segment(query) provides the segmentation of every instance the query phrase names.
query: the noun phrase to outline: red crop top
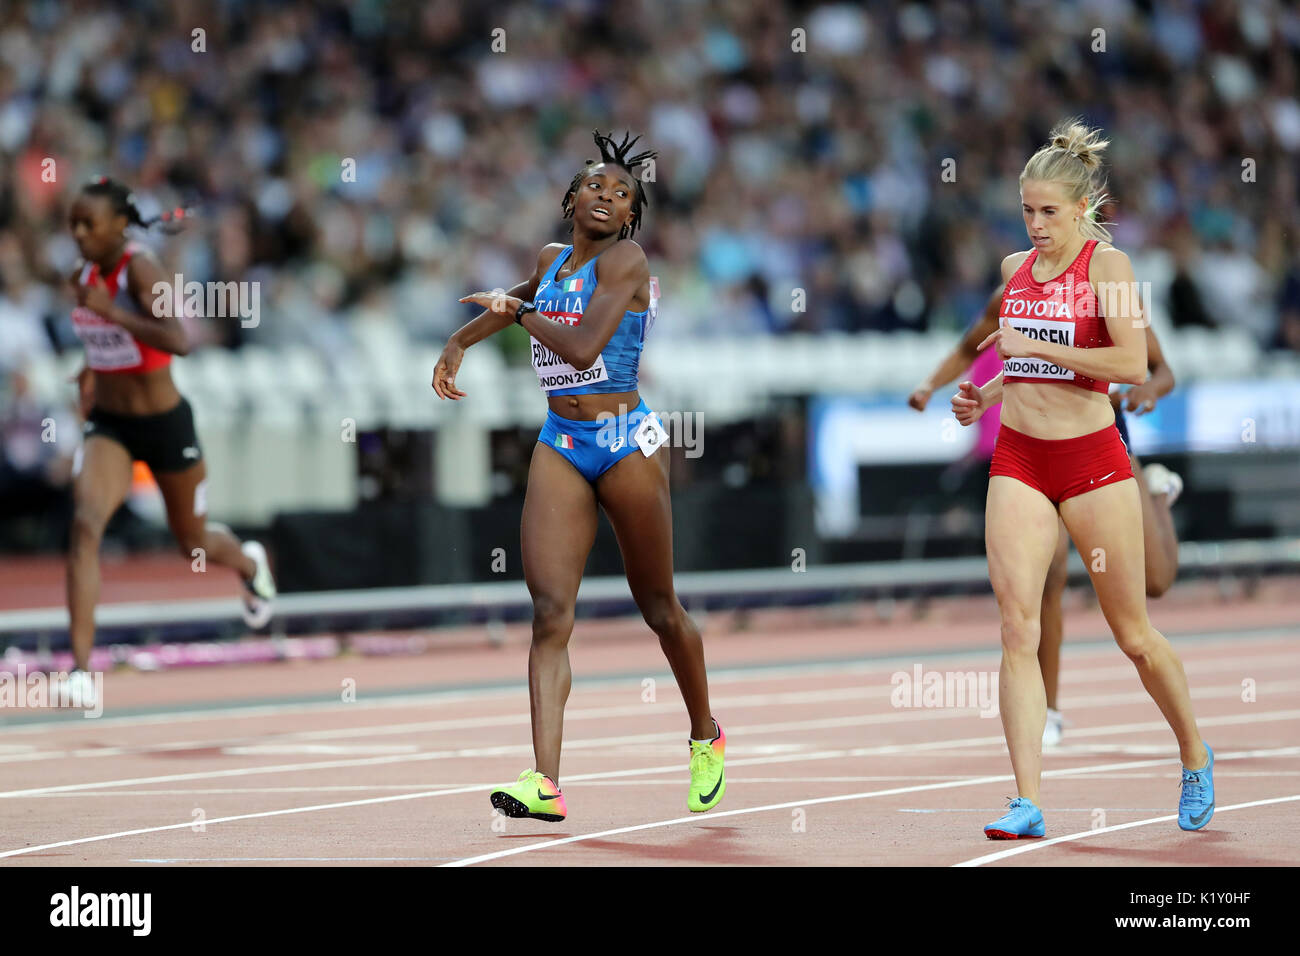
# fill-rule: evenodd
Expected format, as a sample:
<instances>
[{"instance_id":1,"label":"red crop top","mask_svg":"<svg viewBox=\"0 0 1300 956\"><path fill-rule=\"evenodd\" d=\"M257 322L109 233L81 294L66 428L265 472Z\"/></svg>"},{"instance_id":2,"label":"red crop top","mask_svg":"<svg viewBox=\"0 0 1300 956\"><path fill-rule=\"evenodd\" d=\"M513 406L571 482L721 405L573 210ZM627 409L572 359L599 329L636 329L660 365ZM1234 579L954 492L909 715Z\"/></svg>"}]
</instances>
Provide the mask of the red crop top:
<instances>
[{"instance_id":1,"label":"red crop top","mask_svg":"<svg viewBox=\"0 0 1300 956\"><path fill-rule=\"evenodd\" d=\"M1012 326L1033 339L1078 348L1108 347L1113 345L1088 276L1089 264L1099 240L1089 240L1069 267L1055 278L1044 283L1033 278L1032 267L1037 257L1037 249L1031 252L1007 283L1002 296L999 324ZM1063 382L1106 394L1110 383L1093 379L1041 359L1018 357L1004 361L1004 382Z\"/></svg>"},{"instance_id":2,"label":"red crop top","mask_svg":"<svg viewBox=\"0 0 1300 956\"><path fill-rule=\"evenodd\" d=\"M167 366L172 358L172 354L140 342L125 329L84 306L77 306L72 313L73 328L85 347L88 368L101 373L140 373ZM127 265L137 250L129 243L121 258L111 272L103 280L115 306L139 312L139 305L130 295L127 279ZM90 285L102 276L96 263L86 263L78 278L79 285Z\"/></svg>"}]
</instances>

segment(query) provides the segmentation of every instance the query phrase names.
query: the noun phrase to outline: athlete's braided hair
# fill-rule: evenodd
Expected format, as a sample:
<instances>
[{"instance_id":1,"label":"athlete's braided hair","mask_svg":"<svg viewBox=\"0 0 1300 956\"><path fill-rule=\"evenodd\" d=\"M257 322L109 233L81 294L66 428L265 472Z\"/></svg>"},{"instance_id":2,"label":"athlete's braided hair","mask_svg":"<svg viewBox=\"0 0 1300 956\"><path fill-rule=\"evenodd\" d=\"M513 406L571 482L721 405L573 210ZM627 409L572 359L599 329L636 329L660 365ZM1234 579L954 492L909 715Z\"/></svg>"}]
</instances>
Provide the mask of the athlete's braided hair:
<instances>
[{"instance_id":1,"label":"athlete's braided hair","mask_svg":"<svg viewBox=\"0 0 1300 956\"><path fill-rule=\"evenodd\" d=\"M164 232L172 233L179 232L182 228L186 219L192 217L192 209L185 207L179 207L163 212L158 216L148 219L142 216L136 204L134 195L125 184L106 176L99 176L86 183L81 190L84 195L104 197L108 199L115 214L126 216L129 225L134 225L146 229L159 225Z\"/></svg>"},{"instance_id":2,"label":"athlete's braided hair","mask_svg":"<svg viewBox=\"0 0 1300 956\"><path fill-rule=\"evenodd\" d=\"M600 162L621 165L632 174L634 193L631 205L632 219L620 228L619 239L628 238L636 232L640 225L643 206L648 204L648 198L641 179L637 174L640 166L658 155L656 150L647 150L629 156L631 148L641 137L632 138L630 132L626 133L621 143L615 142L611 136L604 135L597 128L593 132L594 140L600 152ZM562 204L563 219L568 220L572 218L575 210L574 199L586 173L585 169L575 175L563 197ZM596 164L597 160L587 159L585 166L589 167Z\"/></svg>"}]
</instances>

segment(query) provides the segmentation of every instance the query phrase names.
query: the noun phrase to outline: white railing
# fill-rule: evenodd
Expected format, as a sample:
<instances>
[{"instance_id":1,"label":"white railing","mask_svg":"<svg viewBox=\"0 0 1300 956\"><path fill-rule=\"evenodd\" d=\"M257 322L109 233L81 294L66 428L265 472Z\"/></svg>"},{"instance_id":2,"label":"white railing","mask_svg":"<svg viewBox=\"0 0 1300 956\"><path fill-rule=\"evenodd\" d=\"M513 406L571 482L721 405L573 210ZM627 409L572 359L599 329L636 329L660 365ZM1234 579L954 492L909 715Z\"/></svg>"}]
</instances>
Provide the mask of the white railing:
<instances>
[{"instance_id":1,"label":"white railing","mask_svg":"<svg viewBox=\"0 0 1300 956\"><path fill-rule=\"evenodd\" d=\"M687 608L698 610L787 602L824 603L870 596L989 590L987 561L980 557L813 566L801 572L786 568L678 573L674 578L679 597ZM313 624L346 628L348 620L363 622L365 628L383 627L385 618L408 620L418 614L428 626L448 617L496 620L526 616L532 604L523 581L286 594L277 599L274 629ZM97 609L97 627L102 631L126 632L175 628L205 631L208 637L227 632L241 617L237 598L108 604ZM1300 537L1262 541L1186 542L1180 545L1180 580L1196 576L1230 576L1271 571L1290 573L1300 570ZM636 612L626 580L620 576L585 578L578 596L578 607L592 617ZM62 606L0 612L0 637L29 634L66 634L68 613ZM1086 579L1086 570L1078 554L1071 552L1071 579Z\"/></svg>"}]
</instances>

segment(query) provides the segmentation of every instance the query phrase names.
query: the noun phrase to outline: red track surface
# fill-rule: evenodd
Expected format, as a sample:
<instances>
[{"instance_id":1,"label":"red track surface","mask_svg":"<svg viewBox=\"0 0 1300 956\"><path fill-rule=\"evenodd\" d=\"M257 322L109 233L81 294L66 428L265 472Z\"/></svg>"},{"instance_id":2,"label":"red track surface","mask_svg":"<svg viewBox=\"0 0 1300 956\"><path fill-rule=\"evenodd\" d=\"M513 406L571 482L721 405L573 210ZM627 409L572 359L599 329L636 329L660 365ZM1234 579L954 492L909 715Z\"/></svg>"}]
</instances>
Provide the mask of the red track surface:
<instances>
[{"instance_id":1,"label":"red track surface","mask_svg":"<svg viewBox=\"0 0 1300 956\"><path fill-rule=\"evenodd\" d=\"M101 602L109 603L196 598L227 598L240 593L235 572L217 566L203 573L192 572L190 563L175 552L149 554L101 554ZM43 556L0 558L0 611L61 606L65 603L65 560L63 556Z\"/></svg>"},{"instance_id":2,"label":"red track surface","mask_svg":"<svg viewBox=\"0 0 1300 956\"><path fill-rule=\"evenodd\" d=\"M1300 611L1293 581L1276 581L1249 600L1224 601L1207 586L1185 587L1153 606L1153 618L1183 656L1204 735L1216 750L1217 815L1205 832L1183 833L1172 820L1112 830L1175 813L1179 776L1175 743L1126 658L1113 646L1095 609L1076 607L1068 613L1061 702L1069 722L1063 746L1046 754L1043 795L1049 840L993 843L980 833L1014 791L999 722L968 707L895 708L890 677L899 671L997 671L997 615L989 598L936 603L923 619L880 620L875 606L751 615L741 629L730 614L705 621L713 707L728 733L728 790L722 805L706 815L686 813L686 714L655 641L640 622L580 622L571 650L576 683L568 705L562 782L571 816L562 825L503 819L491 811L486 791L532 764L526 685L527 631L512 627L505 647L491 648L456 634L447 649L416 657L368 658L105 676L105 717L96 721L60 711L37 725L0 726L0 865L429 865L488 857L478 865L729 864L952 865L1008 850L1017 853L986 865L1292 865L1300 852L1300 798L1234 809L1239 804L1300 797ZM356 702L341 701L344 681L355 681ZM1254 681L1254 701L1243 701L1243 681Z\"/></svg>"}]
</instances>

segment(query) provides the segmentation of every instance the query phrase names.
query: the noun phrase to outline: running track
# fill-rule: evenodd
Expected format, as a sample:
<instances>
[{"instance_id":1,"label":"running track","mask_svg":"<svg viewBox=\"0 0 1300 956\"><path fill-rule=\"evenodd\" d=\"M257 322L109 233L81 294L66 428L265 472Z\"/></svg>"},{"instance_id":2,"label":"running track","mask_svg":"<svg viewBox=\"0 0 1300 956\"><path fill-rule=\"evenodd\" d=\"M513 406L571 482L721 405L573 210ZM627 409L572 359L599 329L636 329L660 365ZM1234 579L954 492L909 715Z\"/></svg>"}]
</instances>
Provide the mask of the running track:
<instances>
[{"instance_id":1,"label":"running track","mask_svg":"<svg viewBox=\"0 0 1300 956\"><path fill-rule=\"evenodd\" d=\"M896 672L997 671L996 613L989 597L938 602L917 619L903 606L887 621L876 606L760 613L742 621L716 614L704 622L714 710L728 733L728 790L722 805L706 815L686 813L685 711L654 640L638 621L580 622L571 650L575 680L567 711L563 777L570 815L563 825L501 818L488 805L487 790L532 764L526 686L527 632L513 627L503 648L461 638L430 654L106 675L105 717L90 721L70 712L0 711L0 865L718 865L1285 865L1300 856L1300 615L1294 581L1273 581L1250 599L1222 597L1208 585L1183 586L1153 607L1153 619L1183 655L1203 732L1217 753L1218 812L1207 831L1183 834L1173 821L1180 775L1172 737L1097 613L1070 595L1061 702L1069 722L1063 746L1044 756L1048 840L993 843L980 832L1015 791L998 721L965 706L895 708L891 678Z\"/></svg>"}]
</instances>

